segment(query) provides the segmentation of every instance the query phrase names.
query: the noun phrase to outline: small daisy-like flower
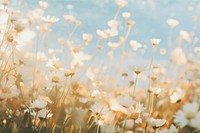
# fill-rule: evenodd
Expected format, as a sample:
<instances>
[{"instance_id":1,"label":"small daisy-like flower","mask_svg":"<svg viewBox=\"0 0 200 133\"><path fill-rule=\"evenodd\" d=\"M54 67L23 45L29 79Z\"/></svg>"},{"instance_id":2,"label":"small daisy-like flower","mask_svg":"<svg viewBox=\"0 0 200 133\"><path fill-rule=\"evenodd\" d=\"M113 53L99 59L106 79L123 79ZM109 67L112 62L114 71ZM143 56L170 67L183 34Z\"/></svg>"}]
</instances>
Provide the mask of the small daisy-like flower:
<instances>
[{"instance_id":1,"label":"small daisy-like flower","mask_svg":"<svg viewBox=\"0 0 200 133\"><path fill-rule=\"evenodd\" d=\"M177 128L172 124L169 129L161 130L160 133L178 133L179 131L179 129Z\"/></svg>"},{"instance_id":2,"label":"small daisy-like flower","mask_svg":"<svg viewBox=\"0 0 200 133\"><path fill-rule=\"evenodd\" d=\"M170 99L171 103L177 103L181 101L181 100L185 95L185 91L180 89L176 91L170 96Z\"/></svg>"},{"instance_id":3,"label":"small daisy-like flower","mask_svg":"<svg viewBox=\"0 0 200 133\"><path fill-rule=\"evenodd\" d=\"M46 109L41 109L40 111L39 109L37 116L38 118L47 119L51 118L53 115L52 113L49 113L50 111ZM31 115L35 117L36 116L36 112L32 112Z\"/></svg>"},{"instance_id":4,"label":"small daisy-like flower","mask_svg":"<svg viewBox=\"0 0 200 133\"><path fill-rule=\"evenodd\" d=\"M128 12L123 12L122 15L124 19L127 19L132 15Z\"/></svg>"},{"instance_id":5,"label":"small daisy-like flower","mask_svg":"<svg viewBox=\"0 0 200 133\"><path fill-rule=\"evenodd\" d=\"M114 49L120 46L120 44L118 43L108 42L108 46L112 48L113 49Z\"/></svg>"},{"instance_id":6,"label":"small daisy-like flower","mask_svg":"<svg viewBox=\"0 0 200 133\"><path fill-rule=\"evenodd\" d=\"M119 8L120 7L121 8L127 5L128 4L126 0L115 0L115 1Z\"/></svg>"},{"instance_id":7,"label":"small daisy-like flower","mask_svg":"<svg viewBox=\"0 0 200 133\"><path fill-rule=\"evenodd\" d=\"M107 37L105 32L101 30L97 30L96 32L97 36L101 39L102 38L106 38Z\"/></svg>"},{"instance_id":8,"label":"small daisy-like flower","mask_svg":"<svg viewBox=\"0 0 200 133\"><path fill-rule=\"evenodd\" d=\"M116 28L118 25L118 21L114 20L110 20L109 22L108 20L108 26L111 28Z\"/></svg>"},{"instance_id":9,"label":"small daisy-like flower","mask_svg":"<svg viewBox=\"0 0 200 133\"><path fill-rule=\"evenodd\" d=\"M154 87L152 88L151 88L148 90L149 92L154 94L155 96L159 96L161 94L162 90L162 88L158 88Z\"/></svg>"},{"instance_id":10,"label":"small daisy-like flower","mask_svg":"<svg viewBox=\"0 0 200 133\"><path fill-rule=\"evenodd\" d=\"M171 28L173 28L179 25L179 21L175 19L169 19L168 18L167 23Z\"/></svg>"},{"instance_id":11,"label":"small daisy-like flower","mask_svg":"<svg viewBox=\"0 0 200 133\"><path fill-rule=\"evenodd\" d=\"M179 126L182 128L186 126L186 125L191 126L193 127L196 123L196 118L199 118L200 114L199 109L199 104L195 102L191 103L187 103L183 105L182 110L179 110L177 111L175 116L174 117L174 122Z\"/></svg>"},{"instance_id":12,"label":"small daisy-like flower","mask_svg":"<svg viewBox=\"0 0 200 133\"><path fill-rule=\"evenodd\" d=\"M131 40L130 43L131 46L134 51L136 51L143 46L142 45L142 44L138 42L135 40Z\"/></svg>"},{"instance_id":13,"label":"small daisy-like flower","mask_svg":"<svg viewBox=\"0 0 200 133\"><path fill-rule=\"evenodd\" d=\"M43 100L40 98L37 99L31 103L31 108L33 108L37 110L39 110L45 108L47 106L47 102Z\"/></svg>"},{"instance_id":14,"label":"small daisy-like flower","mask_svg":"<svg viewBox=\"0 0 200 133\"><path fill-rule=\"evenodd\" d=\"M165 48L161 48L160 50L160 54L163 55L167 54L166 53L166 49Z\"/></svg>"},{"instance_id":15,"label":"small daisy-like flower","mask_svg":"<svg viewBox=\"0 0 200 133\"><path fill-rule=\"evenodd\" d=\"M70 23L76 20L76 18L74 16L70 15L64 15L64 20L65 18L67 22Z\"/></svg>"},{"instance_id":16,"label":"small daisy-like flower","mask_svg":"<svg viewBox=\"0 0 200 133\"><path fill-rule=\"evenodd\" d=\"M39 5L42 9L46 9L48 7L48 3L43 1L39 1Z\"/></svg>"},{"instance_id":17,"label":"small daisy-like flower","mask_svg":"<svg viewBox=\"0 0 200 133\"><path fill-rule=\"evenodd\" d=\"M43 17L43 21L49 24L55 23L56 22L60 20L54 16L51 17L49 16L45 17Z\"/></svg>"},{"instance_id":18,"label":"small daisy-like flower","mask_svg":"<svg viewBox=\"0 0 200 133\"><path fill-rule=\"evenodd\" d=\"M89 45L88 44L92 39L92 35L90 34L86 34L85 32L82 36L83 40L85 45Z\"/></svg>"},{"instance_id":19,"label":"small daisy-like flower","mask_svg":"<svg viewBox=\"0 0 200 133\"><path fill-rule=\"evenodd\" d=\"M151 117L152 118L147 119L148 124L150 125L155 129L156 129L163 126L166 122L166 120L164 119L155 119Z\"/></svg>"},{"instance_id":20,"label":"small daisy-like flower","mask_svg":"<svg viewBox=\"0 0 200 133\"><path fill-rule=\"evenodd\" d=\"M156 47L159 45L160 41L160 39L151 39L150 41L153 46Z\"/></svg>"}]
</instances>

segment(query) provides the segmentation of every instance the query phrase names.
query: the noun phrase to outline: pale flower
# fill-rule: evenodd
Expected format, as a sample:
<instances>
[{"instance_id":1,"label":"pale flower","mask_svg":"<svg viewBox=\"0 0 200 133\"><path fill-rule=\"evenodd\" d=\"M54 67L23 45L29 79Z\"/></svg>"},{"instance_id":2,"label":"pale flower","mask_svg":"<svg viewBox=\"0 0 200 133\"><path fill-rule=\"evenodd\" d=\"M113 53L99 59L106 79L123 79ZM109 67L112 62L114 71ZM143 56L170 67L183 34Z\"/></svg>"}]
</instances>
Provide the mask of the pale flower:
<instances>
[{"instance_id":1,"label":"pale flower","mask_svg":"<svg viewBox=\"0 0 200 133\"><path fill-rule=\"evenodd\" d=\"M169 19L168 18L167 23L171 28L173 28L179 25L179 21L175 19Z\"/></svg>"},{"instance_id":2,"label":"pale flower","mask_svg":"<svg viewBox=\"0 0 200 133\"><path fill-rule=\"evenodd\" d=\"M166 53L166 49L165 48L161 48L160 50L160 54L163 55L167 54Z\"/></svg>"},{"instance_id":3,"label":"pale flower","mask_svg":"<svg viewBox=\"0 0 200 133\"><path fill-rule=\"evenodd\" d=\"M91 56L87 54L86 54L83 52L76 52L78 53L73 53L72 57L71 66L73 68L78 66L82 66L83 65L85 61L89 61L91 58Z\"/></svg>"},{"instance_id":4,"label":"pale flower","mask_svg":"<svg viewBox=\"0 0 200 133\"><path fill-rule=\"evenodd\" d=\"M70 23L76 20L76 18L74 16L70 15L64 15L64 20L65 18L67 22Z\"/></svg>"},{"instance_id":5,"label":"pale flower","mask_svg":"<svg viewBox=\"0 0 200 133\"><path fill-rule=\"evenodd\" d=\"M115 1L119 8L121 8L127 5L128 4L126 0L115 0Z\"/></svg>"},{"instance_id":6,"label":"pale flower","mask_svg":"<svg viewBox=\"0 0 200 133\"><path fill-rule=\"evenodd\" d=\"M192 126L192 127L196 125L194 124L199 124L200 120L199 122L200 119L198 119L200 115L199 108L199 104L195 102L191 102L193 103L186 103L182 106L182 110L178 110L175 115L174 118L174 122L179 126L182 128L186 126L186 125L191 126ZM197 122L199 123L196 123Z\"/></svg>"},{"instance_id":7,"label":"pale flower","mask_svg":"<svg viewBox=\"0 0 200 133\"><path fill-rule=\"evenodd\" d=\"M164 119L155 119L151 117L152 118L147 119L148 124L150 125L155 129L156 129L163 126L166 122L166 120Z\"/></svg>"},{"instance_id":8,"label":"pale flower","mask_svg":"<svg viewBox=\"0 0 200 133\"><path fill-rule=\"evenodd\" d=\"M107 23L110 28L116 28L118 25L118 21L116 20L109 20L111 21L107 21L109 22Z\"/></svg>"},{"instance_id":9,"label":"pale flower","mask_svg":"<svg viewBox=\"0 0 200 133\"><path fill-rule=\"evenodd\" d=\"M92 39L92 35L90 34L84 33L82 36L83 40L85 45L89 45L88 44Z\"/></svg>"},{"instance_id":10,"label":"pale flower","mask_svg":"<svg viewBox=\"0 0 200 133\"><path fill-rule=\"evenodd\" d=\"M45 17L43 17L43 21L49 24L55 23L56 22L60 20L54 16L51 17L49 16Z\"/></svg>"},{"instance_id":11,"label":"pale flower","mask_svg":"<svg viewBox=\"0 0 200 133\"><path fill-rule=\"evenodd\" d=\"M108 41L108 46L112 48L113 49L114 49L120 46L120 44L119 43L109 42Z\"/></svg>"},{"instance_id":12,"label":"pale flower","mask_svg":"<svg viewBox=\"0 0 200 133\"><path fill-rule=\"evenodd\" d=\"M182 48L178 47L179 48L175 48L171 53L171 60L179 64L185 64L187 61L187 59L184 52Z\"/></svg>"},{"instance_id":13,"label":"pale flower","mask_svg":"<svg viewBox=\"0 0 200 133\"><path fill-rule=\"evenodd\" d=\"M138 42L135 40L131 40L130 43L131 46L134 51L136 51L143 46L142 45L142 44Z\"/></svg>"},{"instance_id":14,"label":"pale flower","mask_svg":"<svg viewBox=\"0 0 200 133\"><path fill-rule=\"evenodd\" d=\"M191 42L191 37L189 33L187 31L181 30L180 32L180 36L185 40L188 42Z\"/></svg>"},{"instance_id":15,"label":"pale flower","mask_svg":"<svg viewBox=\"0 0 200 133\"><path fill-rule=\"evenodd\" d=\"M160 39L150 39L151 44L155 47L157 47L159 45L160 41Z\"/></svg>"},{"instance_id":16,"label":"pale flower","mask_svg":"<svg viewBox=\"0 0 200 133\"><path fill-rule=\"evenodd\" d=\"M48 3L44 1L39 1L39 5L42 9L46 9L48 7Z\"/></svg>"},{"instance_id":17,"label":"pale flower","mask_svg":"<svg viewBox=\"0 0 200 133\"><path fill-rule=\"evenodd\" d=\"M162 133L178 133L179 131L179 129L177 128L172 124L169 129L160 130L159 132Z\"/></svg>"},{"instance_id":18,"label":"pale flower","mask_svg":"<svg viewBox=\"0 0 200 133\"><path fill-rule=\"evenodd\" d=\"M128 12L123 12L122 14L123 18L127 19L132 15Z\"/></svg>"},{"instance_id":19,"label":"pale flower","mask_svg":"<svg viewBox=\"0 0 200 133\"><path fill-rule=\"evenodd\" d=\"M97 30L96 33L100 39L103 38L107 38L106 33L105 32L101 30Z\"/></svg>"},{"instance_id":20,"label":"pale flower","mask_svg":"<svg viewBox=\"0 0 200 133\"><path fill-rule=\"evenodd\" d=\"M43 100L40 98L37 99L31 103L31 108L34 108L38 110L45 108L47 106L47 102Z\"/></svg>"},{"instance_id":21,"label":"pale flower","mask_svg":"<svg viewBox=\"0 0 200 133\"><path fill-rule=\"evenodd\" d=\"M185 95L185 91L181 89L180 89L176 91L170 96L170 99L171 103L177 103L181 101L181 100Z\"/></svg>"},{"instance_id":22,"label":"pale flower","mask_svg":"<svg viewBox=\"0 0 200 133\"><path fill-rule=\"evenodd\" d=\"M54 114L50 113L50 111L46 109L42 109L38 111L37 116L38 118L47 119L51 118L53 115ZM35 117L36 116L36 112L31 112L31 115Z\"/></svg>"}]
</instances>

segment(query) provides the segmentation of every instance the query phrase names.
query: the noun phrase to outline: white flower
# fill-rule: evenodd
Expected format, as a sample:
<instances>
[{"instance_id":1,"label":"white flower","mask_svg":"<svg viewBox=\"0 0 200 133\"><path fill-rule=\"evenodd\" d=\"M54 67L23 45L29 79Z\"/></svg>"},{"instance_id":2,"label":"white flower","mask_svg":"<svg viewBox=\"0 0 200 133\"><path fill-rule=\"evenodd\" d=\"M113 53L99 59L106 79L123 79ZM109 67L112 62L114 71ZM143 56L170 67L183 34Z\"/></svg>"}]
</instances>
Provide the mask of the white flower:
<instances>
[{"instance_id":1,"label":"white flower","mask_svg":"<svg viewBox=\"0 0 200 133\"><path fill-rule=\"evenodd\" d=\"M191 42L191 37L189 33L187 31L181 30L180 32L180 36L188 42Z\"/></svg>"},{"instance_id":2,"label":"white flower","mask_svg":"<svg viewBox=\"0 0 200 133\"><path fill-rule=\"evenodd\" d=\"M169 19L168 18L167 23L171 28L173 28L179 25L179 21L175 19Z\"/></svg>"},{"instance_id":3,"label":"white flower","mask_svg":"<svg viewBox=\"0 0 200 133\"><path fill-rule=\"evenodd\" d=\"M92 97L95 97L100 96L100 91L96 89L97 90L94 90L91 94Z\"/></svg>"},{"instance_id":4,"label":"white flower","mask_svg":"<svg viewBox=\"0 0 200 133\"><path fill-rule=\"evenodd\" d=\"M174 122L179 126L182 128L186 126L187 125L191 126L195 126L196 123L197 125L196 121L200 122L198 120L198 119L200 116L199 108L199 104L195 102L191 103L187 103L183 105L182 110L179 110L177 111L175 116L174 117Z\"/></svg>"},{"instance_id":5,"label":"white flower","mask_svg":"<svg viewBox=\"0 0 200 133\"><path fill-rule=\"evenodd\" d=\"M161 130L158 132L163 133L178 133L179 131L179 129L177 128L172 124L169 129Z\"/></svg>"},{"instance_id":6,"label":"white flower","mask_svg":"<svg viewBox=\"0 0 200 133\"><path fill-rule=\"evenodd\" d=\"M159 45L160 41L160 39L150 39L150 41L155 48L157 45Z\"/></svg>"},{"instance_id":7,"label":"white flower","mask_svg":"<svg viewBox=\"0 0 200 133\"><path fill-rule=\"evenodd\" d=\"M164 89L160 88L153 87L149 89L149 92L151 92L156 96L160 95L163 90Z\"/></svg>"},{"instance_id":8,"label":"white flower","mask_svg":"<svg viewBox=\"0 0 200 133\"><path fill-rule=\"evenodd\" d=\"M122 15L125 19L127 19L132 15L128 12L123 12Z\"/></svg>"},{"instance_id":9,"label":"white flower","mask_svg":"<svg viewBox=\"0 0 200 133\"><path fill-rule=\"evenodd\" d=\"M127 1L125 0L115 0L116 4L121 8L127 5Z\"/></svg>"},{"instance_id":10,"label":"white flower","mask_svg":"<svg viewBox=\"0 0 200 133\"><path fill-rule=\"evenodd\" d=\"M82 66L84 63L84 61L89 61L91 58L91 56L87 54L86 54L83 52L76 52L78 53L73 53L72 57L71 66L73 68L78 66Z\"/></svg>"},{"instance_id":11,"label":"white flower","mask_svg":"<svg viewBox=\"0 0 200 133\"><path fill-rule=\"evenodd\" d=\"M65 18L67 22L70 23L76 20L76 18L74 16L70 15L64 15L64 20Z\"/></svg>"},{"instance_id":12,"label":"white flower","mask_svg":"<svg viewBox=\"0 0 200 133\"><path fill-rule=\"evenodd\" d=\"M152 118L147 119L148 124L151 125L154 129L158 128L162 126L166 123L166 120L164 119L155 119L151 117Z\"/></svg>"},{"instance_id":13,"label":"white flower","mask_svg":"<svg viewBox=\"0 0 200 133\"><path fill-rule=\"evenodd\" d=\"M54 16L51 17L49 16L45 17L43 17L43 21L49 24L55 23L56 22L60 20Z\"/></svg>"},{"instance_id":14,"label":"white flower","mask_svg":"<svg viewBox=\"0 0 200 133\"><path fill-rule=\"evenodd\" d=\"M108 46L112 48L113 49L114 49L120 46L120 44L119 43L109 42L108 41Z\"/></svg>"},{"instance_id":15,"label":"white flower","mask_svg":"<svg viewBox=\"0 0 200 133\"><path fill-rule=\"evenodd\" d=\"M185 64L187 61L187 59L184 52L182 48L178 47L179 48L175 48L171 53L171 59L172 61L177 63L178 64Z\"/></svg>"},{"instance_id":16,"label":"white flower","mask_svg":"<svg viewBox=\"0 0 200 133\"><path fill-rule=\"evenodd\" d=\"M143 46L142 45L142 44L138 42L135 40L131 40L130 43L131 46L134 51L136 51Z\"/></svg>"},{"instance_id":17,"label":"white flower","mask_svg":"<svg viewBox=\"0 0 200 133\"><path fill-rule=\"evenodd\" d=\"M37 99L31 103L31 108L34 108L39 110L46 107L47 106L47 102L43 100L40 98Z\"/></svg>"},{"instance_id":18,"label":"white flower","mask_svg":"<svg viewBox=\"0 0 200 133\"><path fill-rule=\"evenodd\" d=\"M38 111L37 117L45 119L48 119L52 117L54 115L51 113L49 113L50 111L46 109L40 109L42 110ZM32 112L31 115L35 117L36 116L36 112Z\"/></svg>"},{"instance_id":19,"label":"white flower","mask_svg":"<svg viewBox=\"0 0 200 133\"><path fill-rule=\"evenodd\" d=\"M42 9L46 9L48 7L48 3L43 1L39 1L39 5Z\"/></svg>"},{"instance_id":20,"label":"white flower","mask_svg":"<svg viewBox=\"0 0 200 133\"><path fill-rule=\"evenodd\" d=\"M92 39L92 35L90 34L86 34L85 32L82 36L83 40L85 45L89 45L88 44Z\"/></svg>"},{"instance_id":21,"label":"white flower","mask_svg":"<svg viewBox=\"0 0 200 133\"><path fill-rule=\"evenodd\" d=\"M101 30L97 30L96 33L100 39L103 38L107 38L106 33L105 32Z\"/></svg>"},{"instance_id":22,"label":"white flower","mask_svg":"<svg viewBox=\"0 0 200 133\"><path fill-rule=\"evenodd\" d=\"M181 89L180 89L176 91L170 96L170 99L171 103L177 103L181 101L181 100L185 95L185 91Z\"/></svg>"},{"instance_id":23,"label":"white flower","mask_svg":"<svg viewBox=\"0 0 200 133\"><path fill-rule=\"evenodd\" d=\"M109 20L111 21L107 21L109 22L107 23L110 28L116 28L118 25L118 21L114 20Z\"/></svg>"}]
</instances>

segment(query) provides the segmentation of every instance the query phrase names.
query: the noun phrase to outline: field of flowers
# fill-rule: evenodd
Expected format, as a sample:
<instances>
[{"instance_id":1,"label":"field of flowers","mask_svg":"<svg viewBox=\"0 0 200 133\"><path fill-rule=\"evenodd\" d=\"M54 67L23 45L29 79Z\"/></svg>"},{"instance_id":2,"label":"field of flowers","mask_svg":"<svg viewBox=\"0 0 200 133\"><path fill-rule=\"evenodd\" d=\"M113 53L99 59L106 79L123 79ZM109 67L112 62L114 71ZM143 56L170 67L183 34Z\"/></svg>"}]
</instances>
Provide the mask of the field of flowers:
<instances>
[{"instance_id":1,"label":"field of flowers","mask_svg":"<svg viewBox=\"0 0 200 133\"><path fill-rule=\"evenodd\" d=\"M199 42L197 28L198 16L191 16L191 22L194 28L190 31L182 30L175 30L181 22L176 19L172 18L167 19L165 23L169 29L169 36L166 36L167 40L167 44L162 43L161 39L156 37L148 40L149 44L143 44L134 39L130 34L135 27L136 22L131 13L125 10L129 4L127 0L115 0L113 3L117 9L115 14L108 14L113 17L106 22L106 26L96 30L94 35L86 30L78 39L82 41L78 43L75 37L83 23L78 18L70 14L65 14L62 19L55 16L48 16L45 12L48 7L48 2L42 1L38 1L37 6L32 9L20 0L18 2L19 6L24 4L23 8L12 8L10 5L10 0L1 0L0 11L0 133L200 133L200 62L199 58L200 52ZM58 29L52 28L52 26L62 20L65 20L65 25L60 25L66 30L66 34L55 39L54 34ZM163 60L163 64L158 63L157 59L168 54L171 58ZM146 64L142 63L140 56L146 56ZM50 45L53 38L56 42L54 46ZM166 44L167 48L161 46ZM119 22L119 17L123 20ZM134 60L134 64L129 63Z\"/></svg>"}]
</instances>

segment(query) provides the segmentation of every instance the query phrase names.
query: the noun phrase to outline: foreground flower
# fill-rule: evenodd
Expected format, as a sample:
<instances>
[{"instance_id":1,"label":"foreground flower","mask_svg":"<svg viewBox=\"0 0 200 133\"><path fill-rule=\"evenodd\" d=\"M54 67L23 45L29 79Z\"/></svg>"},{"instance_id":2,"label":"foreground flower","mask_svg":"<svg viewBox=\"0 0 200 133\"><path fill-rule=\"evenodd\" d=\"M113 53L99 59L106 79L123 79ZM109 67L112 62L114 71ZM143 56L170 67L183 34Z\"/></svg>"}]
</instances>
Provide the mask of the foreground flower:
<instances>
[{"instance_id":1,"label":"foreground flower","mask_svg":"<svg viewBox=\"0 0 200 133\"><path fill-rule=\"evenodd\" d=\"M156 47L159 45L160 41L160 39L151 39L150 41L153 46Z\"/></svg>"},{"instance_id":2,"label":"foreground flower","mask_svg":"<svg viewBox=\"0 0 200 133\"><path fill-rule=\"evenodd\" d=\"M171 125L169 129L161 130L160 133L178 133L179 131L180 130L173 125Z\"/></svg>"},{"instance_id":3,"label":"foreground flower","mask_svg":"<svg viewBox=\"0 0 200 133\"><path fill-rule=\"evenodd\" d=\"M196 123L195 121L197 121L197 117L198 119L200 115L199 108L199 104L195 102L191 103L187 103L183 105L182 110L178 110L178 112L176 114L174 118L174 122L179 126L182 128L186 126L186 125L194 127ZM200 122L199 120L198 123Z\"/></svg>"},{"instance_id":4,"label":"foreground flower","mask_svg":"<svg viewBox=\"0 0 200 133\"><path fill-rule=\"evenodd\" d=\"M31 103L31 108L34 108L38 110L45 108L47 106L47 102L43 100L40 98L38 99L37 99Z\"/></svg>"},{"instance_id":5,"label":"foreground flower","mask_svg":"<svg viewBox=\"0 0 200 133\"><path fill-rule=\"evenodd\" d=\"M34 112L30 114L35 117L36 117L36 113L37 115L37 117L45 119L48 119L52 117L53 115L54 114L50 113L50 111L46 109L41 109L43 110L38 111L38 113Z\"/></svg>"},{"instance_id":6,"label":"foreground flower","mask_svg":"<svg viewBox=\"0 0 200 133\"><path fill-rule=\"evenodd\" d=\"M170 27L171 28L173 28L179 25L179 21L178 21L175 19L169 19L168 18L167 23Z\"/></svg>"},{"instance_id":7,"label":"foreground flower","mask_svg":"<svg viewBox=\"0 0 200 133\"><path fill-rule=\"evenodd\" d=\"M177 103L181 101L181 100L185 95L185 91L184 90L180 90L175 92L170 96L170 99L171 103Z\"/></svg>"},{"instance_id":8,"label":"foreground flower","mask_svg":"<svg viewBox=\"0 0 200 133\"><path fill-rule=\"evenodd\" d=\"M150 125L155 129L156 129L163 126L166 122L166 120L164 119L159 119L149 118L147 121L149 125Z\"/></svg>"},{"instance_id":9,"label":"foreground flower","mask_svg":"<svg viewBox=\"0 0 200 133\"><path fill-rule=\"evenodd\" d=\"M56 22L60 20L54 16L51 17L49 16L45 17L43 17L43 21L49 24L55 23Z\"/></svg>"}]
</instances>

